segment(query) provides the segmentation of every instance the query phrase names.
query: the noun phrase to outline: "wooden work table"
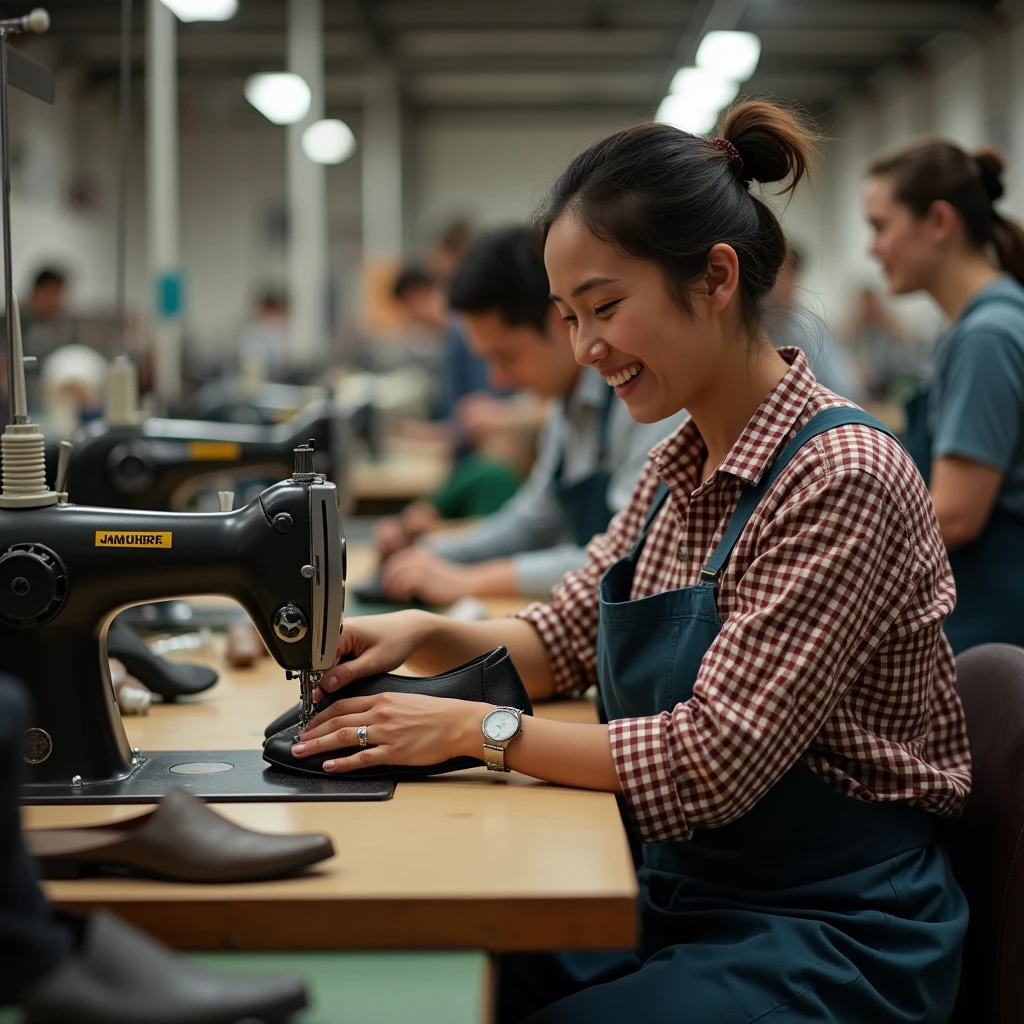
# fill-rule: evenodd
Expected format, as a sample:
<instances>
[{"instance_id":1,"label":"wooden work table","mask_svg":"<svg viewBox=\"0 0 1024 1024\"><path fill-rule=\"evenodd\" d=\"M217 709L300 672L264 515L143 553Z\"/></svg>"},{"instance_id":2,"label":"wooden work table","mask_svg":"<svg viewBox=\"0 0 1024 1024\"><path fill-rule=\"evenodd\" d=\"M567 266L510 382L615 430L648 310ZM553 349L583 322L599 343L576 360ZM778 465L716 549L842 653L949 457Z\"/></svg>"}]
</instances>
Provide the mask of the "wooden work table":
<instances>
[{"instance_id":1,"label":"wooden work table","mask_svg":"<svg viewBox=\"0 0 1024 1024\"><path fill-rule=\"evenodd\" d=\"M381 456L362 455L353 463L351 485L357 507L371 514L398 510L409 502L429 496L441 489L451 471L451 458L448 452L436 445L417 443L403 439L392 439Z\"/></svg>"},{"instance_id":2,"label":"wooden work table","mask_svg":"<svg viewBox=\"0 0 1024 1024\"><path fill-rule=\"evenodd\" d=\"M105 905L175 947L187 949L349 949L482 948L490 951L631 946L636 934L636 880L614 796L555 787L514 773L500 777L479 769L416 783L399 783L392 801L369 803L218 804L217 812L247 827L280 832L321 831L331 835L337 856L301 878L260 884L197 886L133 879L95 879L46 883L47 892L58 905L78 911ZM294 686L270 658L247 670L226 669L217 643L207 658L221 673L221 681L207 693L175 705L155 705L147 716L124 719L130 742L143 750L259 748L265 724L296 700ZM100 823L138 815L147 808L124 806L25 807L24 822L28 828ZM592 704L586 701L555 703L537 708L537 714L578 721L595 721Z\"/></svg>"}]
</instances>

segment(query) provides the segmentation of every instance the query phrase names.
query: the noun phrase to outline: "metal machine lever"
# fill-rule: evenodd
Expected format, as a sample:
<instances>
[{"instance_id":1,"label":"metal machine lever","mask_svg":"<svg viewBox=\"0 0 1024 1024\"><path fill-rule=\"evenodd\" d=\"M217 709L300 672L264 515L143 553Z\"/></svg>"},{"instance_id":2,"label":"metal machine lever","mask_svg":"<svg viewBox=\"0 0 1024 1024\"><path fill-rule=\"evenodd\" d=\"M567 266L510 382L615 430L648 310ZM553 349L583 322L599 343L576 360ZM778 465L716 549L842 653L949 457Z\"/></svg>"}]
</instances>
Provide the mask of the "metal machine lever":
<instances>
[{"instance_id":1,"label":"metal machine lever","mask_svg":"<svg viewBox=\"0 0 1024 1024\"><path fill-rule=\"evenodd\" d=\"M67 494L67 483L70 465L70 459L73 447L72 443L66 440L62 440L59 445L57 466L55 475L54 490L59 494Z\"/></svg>"}]
</instances>

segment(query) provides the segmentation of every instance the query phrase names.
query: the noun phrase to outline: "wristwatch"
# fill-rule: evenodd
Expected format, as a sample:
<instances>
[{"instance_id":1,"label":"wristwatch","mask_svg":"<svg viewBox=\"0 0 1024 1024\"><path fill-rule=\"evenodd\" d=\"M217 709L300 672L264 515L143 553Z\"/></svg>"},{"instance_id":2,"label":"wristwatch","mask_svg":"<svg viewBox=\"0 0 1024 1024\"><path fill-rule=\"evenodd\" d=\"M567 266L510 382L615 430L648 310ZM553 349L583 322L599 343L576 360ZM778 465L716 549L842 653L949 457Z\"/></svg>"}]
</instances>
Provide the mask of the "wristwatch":
<instances>
[{"instance_id":1,"label":"wristwatch","mask_svg":"<svg viewBox=\"0 0 1024 1024\"><path fill-rule=\"evenodd\" d=\"M497 707L485 716L482 723L483 743L483 758L488 770L507 772L511 771L505 764L505 752L510 742L521 733L522 710L510 707Z\"/></svg>"}]
</instances>

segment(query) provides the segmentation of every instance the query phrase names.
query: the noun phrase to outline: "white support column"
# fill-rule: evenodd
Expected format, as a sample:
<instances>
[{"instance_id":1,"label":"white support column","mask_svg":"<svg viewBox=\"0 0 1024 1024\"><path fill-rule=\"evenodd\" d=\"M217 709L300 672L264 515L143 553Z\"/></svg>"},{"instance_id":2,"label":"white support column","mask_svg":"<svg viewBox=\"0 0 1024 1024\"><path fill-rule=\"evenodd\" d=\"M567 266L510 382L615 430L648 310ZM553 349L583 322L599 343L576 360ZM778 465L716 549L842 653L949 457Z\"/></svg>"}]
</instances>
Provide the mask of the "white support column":
<instances>
[{"instance_id":1,"label":"white support column","mask_svg":"<svg viewBox=\"0 0 1024 1024\"><path fill-rule=\"evenodd\" d=\"M152 283L156 329L155 376L158 395L164 403L175 403L180 397L183 323L184 287L179 248L179 184L176 17L160 0L149 0L147 26L146 96L147 110L147 225L150 279Z\"/></svg>"},{"instance_id":2,"label":"white support column","mask_svg":"<svg viewBox=\"0 0 1024 1024\"><path fill-rule=\"evenodd\" d=\"M402 158L402 116L400 92L397 72L391 67L365 73L363 95L363 123L360 149L362 156L362 225L364 261L368 263L397 260L401 257L403 245Z\"/></svg>"},{"instance_id":3,"label":"white support column","mask_svg":"<svg viewBox=\"0 0 1024 1024\"><path fill-rule=\"evenodd\" d=\"M328 266L326 168L308 159L302 151L301 135L308 126L324 117L323 0L289 0L288 45L288 70L301 76L311 89L311 105L306 119L287 128L287 183L289 222L289 276L291 339L293 357L299 360L315 357L323 352L327 343L327 302Z\"/></svg>"}]
</instances>

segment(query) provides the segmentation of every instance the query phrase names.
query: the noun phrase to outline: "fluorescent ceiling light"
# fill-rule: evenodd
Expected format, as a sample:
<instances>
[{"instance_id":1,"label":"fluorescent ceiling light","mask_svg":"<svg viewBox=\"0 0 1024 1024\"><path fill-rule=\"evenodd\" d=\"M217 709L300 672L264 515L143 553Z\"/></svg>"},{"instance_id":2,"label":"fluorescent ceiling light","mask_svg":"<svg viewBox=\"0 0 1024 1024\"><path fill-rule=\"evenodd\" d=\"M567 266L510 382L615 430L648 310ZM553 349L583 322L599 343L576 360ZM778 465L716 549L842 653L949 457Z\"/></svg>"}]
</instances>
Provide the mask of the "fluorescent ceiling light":
<instances>
[{"instance_id":1,"label":"fluorescent ceiling light","mask_svg":"<svg viewBox=\"0 0 1024 1024\"><path fill-rule=\"evenodd\" d=\"M696 63L698 67L739 82L747 81L756 69L761 51L761 41L755 33L735 31L711 31L706 34L699 45L696 56Z\"/></svg>"},{"instance_id":2,"label":"fluorescent ceiling light","mask_svg":"<svg viewBox=\"0 0 1024 1024\"><path fill-rule=\"evenodd\" d=\"M691 134L706 134L715 127L719 111L699 103L693 103L688 96L680 94L670 94L663 99L655 115L655 120L672 125Z\"/></svg>"},{"instance_id":3,"label":"fluorescent ceiling light","mask_svg":"<svg viewBox=\"0 0 1024 1024\"><path fill-rule=\"evenodd\" d=\"M205 21L225 21L231 19L237 13L238 5L237 0L161 0L169 9L183 22Z\"/></svg>"},{"instance_id":4,"label":"fluorescent ceiling light","mask_svg":"<svg viewBox=\"0 0 1024 1024\"><path fill-rule=\"evenodd\" d=\"M677 71L672 80L669 93L687 97L691 104L718 112L734 100L739 92L739 83L703 68L685 67Z\"/></svg>"},{"instance_id":5,"label":"fluorescent ceiling light","mask_svg":"<svg viewBox=\"0 0 1024 1024\"><path fill-rule=\"evenodd\" d=\"M308 112L311 104L311 93L308 85L301 76L291 73L263 73L250 76L246 81L244 89L246 99L271 122L280 125L294 124L302 120Z\"/></svg>"},{"instance_id":6,"label":"fluorescent ceiling light","mask_svg":"<svg viewBox=\"0 0 1024 1024\"><path fill-rule=\"evenodd\" d=\"M322 164L340 164L352 156L356 148L356 139L350 127L343 121L335 119L324 119L311 124L302 134L301 143L304 153L311 161Z\"/></svg>"}]
</instances>

